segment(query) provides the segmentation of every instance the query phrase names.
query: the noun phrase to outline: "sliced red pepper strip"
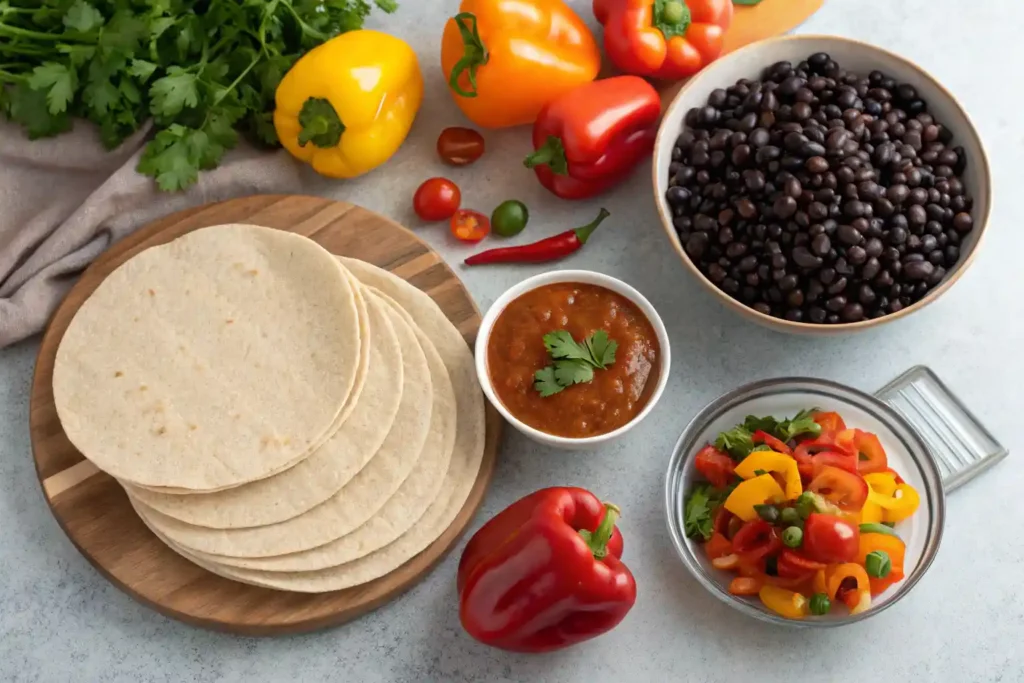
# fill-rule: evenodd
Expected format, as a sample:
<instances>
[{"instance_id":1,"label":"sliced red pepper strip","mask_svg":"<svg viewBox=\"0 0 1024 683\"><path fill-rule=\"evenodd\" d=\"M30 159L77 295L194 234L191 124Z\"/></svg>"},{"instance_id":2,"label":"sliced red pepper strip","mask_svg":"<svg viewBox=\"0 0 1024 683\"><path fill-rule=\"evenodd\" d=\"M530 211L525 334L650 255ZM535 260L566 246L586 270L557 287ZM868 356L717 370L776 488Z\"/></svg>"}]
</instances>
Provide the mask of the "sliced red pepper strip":
<instances>
[{"instance_id":1,"label":"sliced red pepper strip","mask_svg":"<svg viewBox=\"0 0 1024 683\"><path fill-rule=\"evenodd\" d=\"M866 481L858 474L830 466L823 466L806 489L821 495L845 511L857 511L861 509L869 494L869 487Z\"/></svg>"},{"instance_id":2,"label":"sliced red pepper strip","mask_svg":"<svg viewBox=\"0 0 1024 683\"><path fill-rule=\"evenodd\" d=\"M803 556L792 550L784 549L780 554L777 561L777 570L780 577L789 578L802 578L806 579L810 578L816 571L825 569L827 565L824 563L813 561Z\"/></svg>"},{"instance_id":3,"label":"sliced red pepper strip","mask_svg":"<svg viewBox=\"0 0 1024 683\"><path fill-rule=\"evenodd\" d=\"M711 539L704 544L705 552L709 559L714 559L728 555L733 552L733 543L721 533L716 532L712 534Z\"/></svg>"},{"instance_id":4,"label":"sliced red pepper strip","mask_svg":"<svg viewBox=\"0 0 1024 683\"><path fill-rule=\"evenodd\" d=\"M559 649L597 636L618 625L636 601L636 582L621 560L622 538L615 526L618 508L602 502L590 492L578 488L558 487L540 490L512 504L482 527L467 544L460 561L457 584L460 598L460 623L473 638L498 648L521 652L544 652Z\"/></svg>"},{"instance_id":5,"label":"sliced red pepper strip","mask_svg":"<svg viewBox=\"0 0 1024 683\"><path fill-rule=\"evenodd\" d=\"M792 455L792 449L786 444L776 437L761 430L754 431L752 439L755 444L765 444L772 448L773 451L789 455Z\"/></svg>"},{"instance_id":6,"label":"sliced red pepper strip","mask_svg":"<svg viewBox=\"0 0 1024 683\"><path fill-rule=\"evenodd\" d=\"M876 472L885 472L888 468L887 455L881 443L875 434L856 429L854 442L858 459L858 469L862 475Z\"/></svg>"},{"instance_id":7,"label":"sliced red pepper strip","mask_svg":"<svg viewBox=\"0 0 1024 683\"><path fill-rule=\"evenodd\" d=\"M721 489L726 487L734 480L735 461L730 457L709 444L703 448L696 454L694 464L698 472L715 487Z\"/></svg>"},{"instance_id":8,"label":"sliced red pepper strip","mask_svg":"<svg viewBox=\"0 0 1024 683\"><path fill-rule=\"evenodd\" d=\"M745 563L753 563L758 561L781 548L783 544L775 528L765 520L755 519L744 524L735 535L732 540L733 549Z\"/></svg>"},{"instance_id":9,"label":"sliced red pepper strip","mask_svg":"<svg viewBox=\"0 0 1024 683\"><path fill-rule=\"evenodd\" d=\"M854 474L858 474L858 465L856 456L852 454L841 453L834 451L827 451L816 454L812 457L813 471L813 475L817 476L824 467L835 467Z\"/></svg>"},{"instance_id":10,"label":"sliced red pepper strip","mask_svg":"<svg viewBox=\"0 0 1024 683\"><path fill-rule=\"evenodd\" d=\"M597 195L623 180L639 162L650 157L654 145L661 108L660 96L654 87L641 78L627 75L599 80L577 87L556 98L543 108L534 124L533 137L534 152L525 158L524 165L533 169L542 185L557 196L566 199L581 199Z\"/></svg>"},{"instance_id":11,"label":"sliced red pepper strip","mask_svg":"<svg viewBox=\"0 0 1024 683\"><path fill-rule=\"evenodd\" d=\"M822 427L821 437L831 437L847 428L843 419L837 412L817 412L811 418Z\"/></svg>"}]
</instances>

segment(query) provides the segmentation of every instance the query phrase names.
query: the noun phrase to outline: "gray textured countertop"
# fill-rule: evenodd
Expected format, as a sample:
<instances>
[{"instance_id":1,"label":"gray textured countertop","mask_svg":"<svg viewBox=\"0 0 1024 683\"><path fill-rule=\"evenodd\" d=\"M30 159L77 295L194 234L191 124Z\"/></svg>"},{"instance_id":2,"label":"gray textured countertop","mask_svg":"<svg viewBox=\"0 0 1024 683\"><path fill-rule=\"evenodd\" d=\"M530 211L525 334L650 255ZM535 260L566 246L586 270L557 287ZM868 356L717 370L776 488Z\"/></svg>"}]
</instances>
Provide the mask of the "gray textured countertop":
<instances>
[{"instance_id":1,"label":"gray textured countertop","mask_svg":"<svg viewBox=\"0 0 1024 683\"><path fill-rule=\"evenodd\" d=\"M677 262L656 218L646 168L609 196L582 204L563 203L546 194L519 162L529 145L526 128L487 134L488 154L470 170L452 173L437 161L432 149L438 130L462 119L444 90L438 67L440 29L456 0L404 0L397 16L373 23L410 41L418 49L427 80L427 96L410 139L384 169L353 182L319 185L310 191L358 203L410 224L410 196L423 177L444 173L461 183L465 205L486 209L513 195L532 207L531 237L588 222L600 204L612 210L612 222L570 265L607 272L629 281L647 295L665 319L673 344L673 373L665 395L648 420L619 445L583 455L544 451L509 431L492 487L470 531L504 506L536 488L554 484L578 484L622 505L627 560L641 587L636 607L617 629L598 640L549 656L518 656L489 649L464 636L457 619L454 574L461 545L420 584L394 602L350 624L318 634L275 639L251 639L207 632L160 617L108 584L73 548L47 510L32 465L27 423L29 388L37 341L0 352L0 681L246 681L502 681L870 681L1024 681L1024 593L1020 585L1024 538L1017 526L1024 517L1024 474L1020 465L1024 330L1024 229L1024 140L1019 129L1024 93L1012 77L1023 54L1024 5L1016 0L832 0L801 32L841 34L878 43L919 62L958 95L976 122L990 154L995 182L991 230L974 266L940 302L902 322L859 336L832 340L784 337L747 323L703 293ZM929 364L1016 454L949 498L943 547L929 573L899 605L859 625L825 632L783 631L747 619L704 592L677 560L666 533L661 498L664 472L672 444L693 413L719 394L754 379L782 375L815 375L873 391L913 364ZM499 268L459 271L483 310L510 284L542 268ZM430 226L419 233L455 264L467 250L446 240L445 230ZM588 1L571 3L590 18Z\"/></svg>"}]
</instances>

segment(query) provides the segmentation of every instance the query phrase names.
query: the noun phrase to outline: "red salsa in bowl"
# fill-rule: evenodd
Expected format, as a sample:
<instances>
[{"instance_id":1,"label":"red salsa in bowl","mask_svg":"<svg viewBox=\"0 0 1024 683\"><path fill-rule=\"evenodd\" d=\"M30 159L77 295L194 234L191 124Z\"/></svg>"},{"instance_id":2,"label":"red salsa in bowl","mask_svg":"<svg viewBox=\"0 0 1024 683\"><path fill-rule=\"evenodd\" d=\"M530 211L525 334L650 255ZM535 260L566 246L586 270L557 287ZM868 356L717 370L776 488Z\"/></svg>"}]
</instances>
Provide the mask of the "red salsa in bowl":
<instances>
[{"instance_id":1,"label":"red salsa in bowl","mask_svg":"<svg viewBox=\"0 0 1024 683\"><path fill-rule=\"evenodd\" d=\"M585 438L609 433L629 423L648 404L660 376L661 350L654 327L637 305L626 297L603 286L570 282L560 282L544 285L520 295L504 308L495 321L487 343L487 367L493 389L506 409L522 422L547 434L570 438Z\"/></svg>"}]
</instances>

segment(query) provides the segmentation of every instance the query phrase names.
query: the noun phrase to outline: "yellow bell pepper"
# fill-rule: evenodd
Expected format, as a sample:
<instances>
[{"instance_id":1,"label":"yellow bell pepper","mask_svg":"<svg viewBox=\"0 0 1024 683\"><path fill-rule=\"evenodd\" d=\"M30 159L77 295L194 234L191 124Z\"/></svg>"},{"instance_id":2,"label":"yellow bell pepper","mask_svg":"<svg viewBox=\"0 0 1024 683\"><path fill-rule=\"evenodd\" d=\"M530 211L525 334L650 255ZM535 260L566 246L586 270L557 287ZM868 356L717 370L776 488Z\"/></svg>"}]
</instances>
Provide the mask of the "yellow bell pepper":
<instances>
[{"instance_id":1,"label":"yellow bell pepper","mask_svg":"<svg viewBox=\"0 0 1024 683\"><path fill-rule=\"evenodd\" d=\"M918 491L908 484L898 484L892 497L885 503L879 503L883 509L883 522L898 523L912 516L919 506L920 498Z\"/></svg>"},{"instance_id":2,"label":"yellow bell pepper","mask_svg":"<svg viewBox=\"0 0 1024 683\"><path fill-rule=\"evenodd\" d=\"M803 492L797 461L791 456L773 451L753 451L735 468L735 473L745 479L750 479L756 476L758 469L767 472L777 472L783 475L785 479L785 499L794 500Z\"/></svg>"},{"instance_id":3,"label":"yellow bell pepper","mask_svg":"<svg viewBox=\"0 0 1024 683\"><path fill-rule=\"evenodd\" d=\"M785 617L792 619L802 619L807 615L809 607L807 598L800 593L770 585L763 585L758 594L761 601L767 608Z\"/></svg>"},{"instance_id":4,"label":"yellow bell pepper","mask_svg":"<svg viewBox=\"0 0 1024 683\"><path fill-rule=\"evenodd\" d=\"M873 501L869 498L860 511L858 521L860 524L879 523L883 522L883 510L880 505Z\"/></svg>"},{"instance_id":5,"label":"yellow bell pepper","mask_svg":"<svg viewBox=\"0 0 1024 683\"><path fill-rule=\"evenodd\" d=\"M282 80L277 88L274 126L282 145L296 158L311 165L320 174L335 178L352 178L372 170L390 158L406 138L423 98L423 79L415 52L401 39L373 30L358 30L342 34L318 46L300 58Z\"/></svg>"},{"instance_id":6,"label":"yellow bell pepper","mask_svg":"<svg viewBox=\"0 0 1024 683\"><path fill-rule=\"evenodd\" d=\"M895 474L888 472L880 472L864 475L864 479L869 486L869 501L879 505L887 499L891 498L896 489L897 485Z\"/></svg>"},{"instance_id":7,"label":"yellow bell pepper","mask_svg":"<svg viewBox=\"0 0 1024 683\"><path fill-rule=\"evenodd\" d=\"M725 508L744 521L750 521L759 517L753 506L771 502L781 502L784 498L783 490L770 474L764 474L740 483L732 492L724 503Z\"/></svg>"}]
</instances>

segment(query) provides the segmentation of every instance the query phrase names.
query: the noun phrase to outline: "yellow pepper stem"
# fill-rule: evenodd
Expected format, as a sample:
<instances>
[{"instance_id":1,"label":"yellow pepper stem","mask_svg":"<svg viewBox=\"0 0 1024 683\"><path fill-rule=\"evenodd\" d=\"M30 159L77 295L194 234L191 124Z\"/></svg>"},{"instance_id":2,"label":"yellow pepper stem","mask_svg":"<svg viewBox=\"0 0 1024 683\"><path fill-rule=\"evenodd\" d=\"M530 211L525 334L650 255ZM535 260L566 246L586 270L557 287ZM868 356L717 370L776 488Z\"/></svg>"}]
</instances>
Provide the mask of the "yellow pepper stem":
<instances>
[{"instance_id":1,"label":"yellow pepper stem","mask_svg":"<svg viewBox=\"0 0 1024 683\"><path fill-rule=\"evenodd\" d=\"M471 12L462 12L455 15L453 19L458 28L463 41L464 49L464 54L453 67L449 77L449 84L452 90L464 97L477 97L477 91L476 76L478 68L488 62L489 54L479 35L477 17ZM465 90L459 85L458 80L466 71L471 90ZM472 28L468 24L468 20L472 20Z\"/></svg>"},{"instance_id":2,"label":"yellow pepper stem","mask_svg":"<svg viewBox=\"0 0 1024 683\"><path fill-rule=\"evenodd\" d=\"M303 147L310 142L320 148L329 148L337 146L345 129L344 125L335 109L327 99L310 97L304 103L299 113L298 120L302 128L298 136L298 144Z\"/></svg>"}]
</instances>

